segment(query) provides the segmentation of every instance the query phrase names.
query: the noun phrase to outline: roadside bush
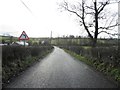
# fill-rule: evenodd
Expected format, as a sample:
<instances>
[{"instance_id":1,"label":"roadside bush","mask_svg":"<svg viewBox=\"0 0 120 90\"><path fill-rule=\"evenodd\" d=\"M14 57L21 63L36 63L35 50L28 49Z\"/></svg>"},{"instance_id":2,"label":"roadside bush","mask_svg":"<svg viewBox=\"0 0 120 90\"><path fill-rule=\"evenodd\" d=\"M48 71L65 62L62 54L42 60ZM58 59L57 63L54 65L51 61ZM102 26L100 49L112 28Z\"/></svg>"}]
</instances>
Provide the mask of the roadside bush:
<instances>
[{"instance_id":1,"label":"roadside bush","mask_svg":"<svg viewBox=\"0 0 120 90\"><path fill-rule=\"evenodd\" d=\"M106 62L96 59L96 60L92 58L90 58L83 56L80 55L75 53L75 52L68 50L65 49L65 51L69 53L71 55L75 57L79 60L84 62L89 65L93 67L97 70L104 73L106 75L112 77L112 79L116 80L118 84L119 86L120 84L120 67L119 66L115 66L112 64L108 62Z\"/></svg>"},{"instance_id":2,"label":"roadside bush","mask_svg":"<svg viewBox=\"0 0 120 90\"><path fill-rule=\"evenodd\" d=\"M3 83L7 81L9 79L14 75L19 72L20 72L37 60L39 60L39 58L42 58L44 56L54 48L51 46L35 46L31 47L33 46L28 47L18 46L3 46L2 49L2 74L3 78L2 76Z\"/></svg>"},{"instance_id":3,"label":"roadside bush","mask_svg":"<svg viewBox=\"0 0 120 90\"><path fill-rule=\"evenodd\" d=\"M111 64L114 66L120 66L120 53L119 55L117 47L112 47L114 46L110 47L97 47L93 48L89 46L62 46L60 47L71 51L76 53L77 54L88 57L89 58L91 58L91 60L95 61L93 60L98 60L99 62L103 62Z\"/></svg>"}]
</instances>

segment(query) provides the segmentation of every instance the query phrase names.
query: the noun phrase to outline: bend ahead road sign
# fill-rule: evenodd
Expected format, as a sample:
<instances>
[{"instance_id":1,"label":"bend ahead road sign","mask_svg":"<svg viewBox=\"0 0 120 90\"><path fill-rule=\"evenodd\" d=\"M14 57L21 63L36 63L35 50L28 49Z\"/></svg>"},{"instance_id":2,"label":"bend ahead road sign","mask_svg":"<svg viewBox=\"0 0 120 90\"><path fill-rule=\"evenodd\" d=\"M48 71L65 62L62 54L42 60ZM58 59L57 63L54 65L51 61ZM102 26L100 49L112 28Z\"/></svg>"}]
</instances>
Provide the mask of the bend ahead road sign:
<instances>
[{"instance_id":1,"label":"bend ahead road sign","mask_svg":"<svg viewBox=\"0 0 120 90\"><path fill-rule=\"evenodd\" d=\"M24 30L18 39L21 40L29 40L29 38L25 32Z\"/></svg>"}]
</instances>

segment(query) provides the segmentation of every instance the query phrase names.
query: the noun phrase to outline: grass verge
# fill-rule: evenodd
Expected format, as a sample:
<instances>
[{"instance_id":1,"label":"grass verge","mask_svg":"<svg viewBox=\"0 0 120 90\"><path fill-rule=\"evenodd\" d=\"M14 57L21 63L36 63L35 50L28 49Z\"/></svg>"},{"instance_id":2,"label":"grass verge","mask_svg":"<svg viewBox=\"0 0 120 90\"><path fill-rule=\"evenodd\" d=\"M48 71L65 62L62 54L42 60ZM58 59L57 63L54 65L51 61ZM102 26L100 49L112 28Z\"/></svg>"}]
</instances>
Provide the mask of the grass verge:
<instances>
[{"instance_id":1,"label":"grass verge","mask_svg":"<svg viewBox=\"0 0 120 90\"><path fill-rule=\"evenodd\" d=\"M96 70L101 72L105 75L109 77L116 82L117 82L117 84L120 88L120 67L114 67L110 64L103 62L98 61L100 60L92 60L85 57L77 54L69 50L64 49L64 51L68 53L72 56L83 62L92 67L96 69Z\"/></svg>"}]
</instances>

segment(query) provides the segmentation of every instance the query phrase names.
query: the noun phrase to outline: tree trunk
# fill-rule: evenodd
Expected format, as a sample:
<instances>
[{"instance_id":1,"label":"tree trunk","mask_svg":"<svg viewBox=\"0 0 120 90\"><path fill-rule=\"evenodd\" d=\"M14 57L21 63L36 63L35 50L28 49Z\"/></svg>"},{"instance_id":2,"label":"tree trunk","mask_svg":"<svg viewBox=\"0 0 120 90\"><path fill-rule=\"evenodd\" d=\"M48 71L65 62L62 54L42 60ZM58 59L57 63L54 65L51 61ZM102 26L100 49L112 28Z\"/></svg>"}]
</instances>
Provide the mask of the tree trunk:
<instances>
[{"instance_id":1,"label":"tree trunk","mask_svg":"<svg viewBox=\"0 0 120 90\"><path fill-rule=\"evenodd\" d=\"M95 31L93 41L93 47L95 47L97 43L98 31L98 12L97 5L97 1L95 0L94 4L95 12Z\"/></svg>"},{"instance_id":2,"label":"tree trunk","mask_svg":"<svg viewBox=\"0 0 120 90\"><path fill-rule=\"evenodd\" d=\"M92 47L96 47L97 41L98 40L94 38L92 41Z\"/></svg>"}]
</instances>

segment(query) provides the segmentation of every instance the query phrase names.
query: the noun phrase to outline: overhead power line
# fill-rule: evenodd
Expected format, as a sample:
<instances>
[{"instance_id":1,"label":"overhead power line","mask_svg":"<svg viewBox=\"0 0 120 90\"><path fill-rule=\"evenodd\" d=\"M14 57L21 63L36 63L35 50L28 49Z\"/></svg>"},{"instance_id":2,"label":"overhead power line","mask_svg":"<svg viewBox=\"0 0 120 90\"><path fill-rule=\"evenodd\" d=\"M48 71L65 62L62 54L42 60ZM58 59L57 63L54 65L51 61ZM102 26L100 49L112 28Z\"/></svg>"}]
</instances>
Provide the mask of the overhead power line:
<instances>
[{"instance_id":1,"label":"overhead power line","mask_svg":"<svg viewBox=\"0 0 120 90\"><path fill-rule=\"evenodd\" d=\"M20 0L22 4L26 7L29 12L32 13L31 9L21 0Z\"/></svg>"}]
</instances>

